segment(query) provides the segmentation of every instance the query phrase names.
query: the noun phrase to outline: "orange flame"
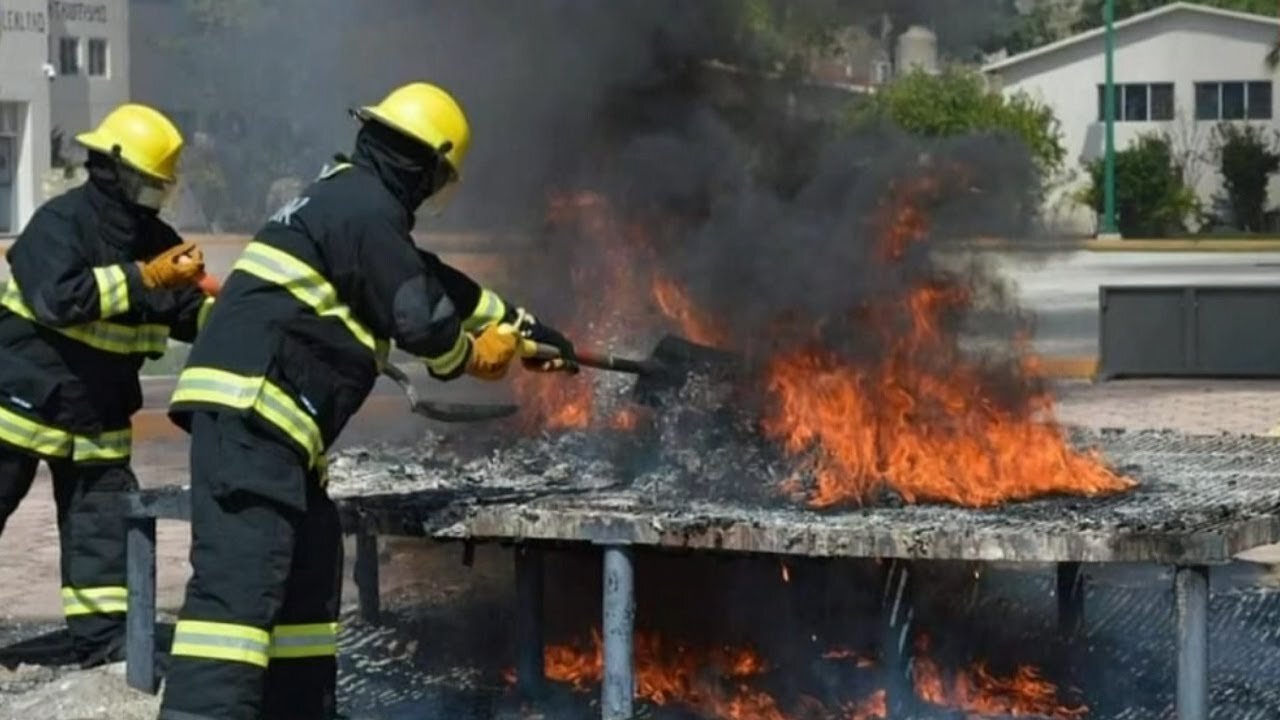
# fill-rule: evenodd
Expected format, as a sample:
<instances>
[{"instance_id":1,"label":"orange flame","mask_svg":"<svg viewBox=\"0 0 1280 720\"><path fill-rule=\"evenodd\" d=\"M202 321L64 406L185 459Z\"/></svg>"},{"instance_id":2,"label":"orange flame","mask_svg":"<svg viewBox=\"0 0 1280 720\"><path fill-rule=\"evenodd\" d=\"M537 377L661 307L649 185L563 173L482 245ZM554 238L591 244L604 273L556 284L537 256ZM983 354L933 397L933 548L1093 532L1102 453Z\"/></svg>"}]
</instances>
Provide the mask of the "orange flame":
<instances>
[{"instance_id":1,"label":"orange flame","mask_svg":"<svg viewBox=\"0 0 1280 720\"><path fill-rule=\"evenodd\" d=\"M829 710L811 697L801 697L795 713L786 712L772 695L749 685L770 669L758 653L748 648L723 647L704 652L680 643L667 643L653 633L637 633L634 641L636 696L660 706L678 705L710 720L882 720L888 716L886 692L880 689L859 702L847 703L837 710ZM929 655L929 640L923 635L916 640L915 693L919 699L936 706L956 709L975 717L983 715L1027 716L1057 720L1078 720L1087 716L1088 707L1067 705L1057 698L1057 688L1031 667L1020 667L1012 677L996 677L981 663L959 673L947 674ZM544 654L547 679L567 684L580 693L588 691L603 679L603 645L599 631L593 631L589 649L570 645L548 645ZM832 649L821 656L827 659L852 660L857 668L873 667L875 660L847 649ZM515 683L514 672L506 675L507 683Z\"/></svg>"},{"instance_id":2,"label":"orange flame","mask_svg":"<svg viewBox=\"0 0 1280 720\"><path fill-rule=\"evenodd\" d=\"M575 246L573 268L568 279L573 298L584 300L564 330L577 344L599 351L622 339L648 343L664 332L675 331L700 344L719 344L725 339L716 324L698 310L681 287L664 274L659 265L657 249L649 232L637 223L625 223L617 217L607 199L597 193L585 192L553 198L547 220L553 227L571 232L582 241ZM597 426L632 431L640 419L633 408L624 408L613 413L598 407L591 371L575 377L521 373L516 379L514 387L524 413L527 427L542 429L580 429ZM647 352L647 348L629 347L629 352Z\"/></svg>"},{"instance_id":3,"label":"orange flame","mask_svg":"<svg viewBox=\"0 0 1280 720\"><path fill-rule=\"evenodd\" d=\"M789 720L770 695L747 687L744 680L765 673L767 667L758 654L747 648L720 648L710 653L699 653L682 644L667 644L654 634L638 633L634 640L636 695L657 705L679 704L705 716L726 720ZM603 645L599 632L592 632L592 648L586 651L571 646L555 645L547 647L544 657L547 677L583 691L603 678Z\"/></svg>"},{"instance_id":4,"label":"orange flame","mask_svg":"<svg viewBox=\"0 0 1280 720\"><path fill-rule=\"evenodd\" d=\"M908 502L944 502L979 507L1055 494L1099 495L1129 489L1133 482L1110 471L1096 454L1080 452L1071 447L1051 418L1053 399L1047 392L1030 392L1015 405L997 403L988 389L990 369L962 353L957 335L946 330L947 317L970 309L974 301L969 288L942 278L912 287L902 296L875 300L856 315L853 332L880 339L883 351L878 358L854 365L818 343L775 357L767 366L767 384L774 404L762 425L766 435L782 443L788 452L808 457L816 485L808 500L815 507L865 502L887 485ZM935 180L927 179L894 192L884 213L881 258L890 263L903 257L910 245L926 237L929 222L919 203L939 187ZM1038 360L1022 351L1015 369L1018 381L1029 388L1039 372ZM784 490L795 490L795 478L784 483Z\"/></svg>"},{"instance_id":5,"label":"orange flame","mask_svg":"<svg viewBox=\"0 0 1280 720\"><path fill-rule=\"evenodd\" d=\"M971 713L984 715L1027 716L1057 720L1069 720L1086 717L1088 713L1087 706L1066 706L1057 698L1057 687L1043 679L1035 668L1025 666L1019 667L1013 676L1005 678L997 677L991 674L984 663L979 663L962 673L956 675L948 682L938 663L928 656L929 641L927 636L921 635L916 641L917 653L914 666L916 694L922 699L934 705L956 708Z\"/></svg>"}]
</instances>

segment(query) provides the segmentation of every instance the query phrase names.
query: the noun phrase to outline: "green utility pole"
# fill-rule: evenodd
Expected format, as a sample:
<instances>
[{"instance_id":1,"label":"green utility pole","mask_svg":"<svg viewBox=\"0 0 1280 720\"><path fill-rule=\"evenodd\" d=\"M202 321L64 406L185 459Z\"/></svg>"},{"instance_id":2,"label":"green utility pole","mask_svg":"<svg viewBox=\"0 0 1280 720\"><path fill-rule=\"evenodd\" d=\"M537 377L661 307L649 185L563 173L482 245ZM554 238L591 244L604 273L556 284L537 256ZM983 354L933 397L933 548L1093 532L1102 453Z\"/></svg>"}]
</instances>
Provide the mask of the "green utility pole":
<instances>
[{"instance_id":1,"label":"green utility pole","mask_svg":"<svg viewBox=\"0 0 1280 720\"><path fill-rule=\"evenodd\" d=\"M1105 236L1115 236L1119 234L1116 223L1115 151L1114 136L1116 88L1114 82L1114 0L1105 0L1103 8L1104 19L1105 77L1104 102L1105 138L1104 161L1104 210L1099 234Z\"/></svg>"}]
</instances>

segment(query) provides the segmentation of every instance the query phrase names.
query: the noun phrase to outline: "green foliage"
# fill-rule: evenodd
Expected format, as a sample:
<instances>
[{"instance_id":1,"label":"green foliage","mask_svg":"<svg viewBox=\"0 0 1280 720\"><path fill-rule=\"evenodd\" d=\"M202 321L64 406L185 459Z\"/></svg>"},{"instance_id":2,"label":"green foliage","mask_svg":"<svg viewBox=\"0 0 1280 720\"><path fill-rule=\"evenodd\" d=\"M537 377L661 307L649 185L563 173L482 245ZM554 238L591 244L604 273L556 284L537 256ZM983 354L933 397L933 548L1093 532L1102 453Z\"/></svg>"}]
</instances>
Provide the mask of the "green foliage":
<instances>
[{"instance_id":1,"label":"green foliage","mask_svg":"<svg viewBox=\"0 0 1280 720\"><path fill-rule=\"evenodd\" d=\"M1276 15L1277 7L1275 0L1195 0L1196 4L1243 12L1272 16ZM1114 17L1116 21L1169 4L1173 0L1114 0ZM1103 6L1107 0L1085 0L1081 5L1076 30L1084 30L1101 26L1103 22Z\"/></svg>"},{"instance_id":2,"label":"green foliage","mask_svg":"<svg viewBox=\"0 0 1280 720\"><path fill-rule=\"evenodd\" d=\"M1280 156L1277 152L1274 136L1269 136L1260 126L1220 123L1215 130L1215 149L1218 156L1219 170L1223 178L1223 191L1227 205L1231 208L1236 227L1244 231L1258 232L1263 229L1270 176L1280 170Z\"/></svg>"},{"instance_id":3,"label":"green foliage","mask_svg":"<svg viewBox=\"0 0 1280 720\"><path fill-rule=\"evenodd\" d=\"M890 122L910 133L925 137L946 137L966 134L997 133L1010 135L1022 141L1043 172L1051 172L1060 168L1066 155L1061 139L1059 124L1051 109L1024 95L1006 96L988 89L980 75L963 69L949 68L937 76L916 71L895 80L855 108L851 120L854 128L873 122Z\"/></svg>"},{"instance_id":4,"label":"green foliage","mask_svg":"<svg viewBox=\"0 0 1280 720\"><path fill-rule=\"evenodd\" d=\"M1142 135L1129 147L1115 153L1117 223L1122 236L1133 238L1161 237L1185 231L1187 219L1198 210L1198 202L1193 190L1185 184L1182 167L1176 161L1169 136L1162 134ZM1093 182L1082 198L1100 214L1104 207L1104 166L1102 158L1087 165Z\"/></svg>"}]
</instances>

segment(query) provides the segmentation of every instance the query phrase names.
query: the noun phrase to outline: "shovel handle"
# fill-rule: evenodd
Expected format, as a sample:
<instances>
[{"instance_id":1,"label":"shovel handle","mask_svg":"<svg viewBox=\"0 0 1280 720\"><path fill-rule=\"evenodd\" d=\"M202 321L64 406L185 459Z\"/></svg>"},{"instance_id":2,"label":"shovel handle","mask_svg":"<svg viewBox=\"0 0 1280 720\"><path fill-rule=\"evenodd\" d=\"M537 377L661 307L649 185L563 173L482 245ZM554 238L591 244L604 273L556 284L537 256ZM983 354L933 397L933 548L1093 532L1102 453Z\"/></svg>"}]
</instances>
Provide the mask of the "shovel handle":
<instances>
[{"instance_id":1,"label":"shovel handle","mask_svg":"<svg viewBox=\"0 0 1280 720\"><path fill-rule=\"evenodd\" d=\"M634 374L646 374L651 370L641 361L617 357L611 354L599 353L575 349L575 360L578 365L602 370ZM560 350L554 346L526 340L522 342L521 353L522 357L539 360L554 360L562 357Z\"/></svg>"}]
</instances>

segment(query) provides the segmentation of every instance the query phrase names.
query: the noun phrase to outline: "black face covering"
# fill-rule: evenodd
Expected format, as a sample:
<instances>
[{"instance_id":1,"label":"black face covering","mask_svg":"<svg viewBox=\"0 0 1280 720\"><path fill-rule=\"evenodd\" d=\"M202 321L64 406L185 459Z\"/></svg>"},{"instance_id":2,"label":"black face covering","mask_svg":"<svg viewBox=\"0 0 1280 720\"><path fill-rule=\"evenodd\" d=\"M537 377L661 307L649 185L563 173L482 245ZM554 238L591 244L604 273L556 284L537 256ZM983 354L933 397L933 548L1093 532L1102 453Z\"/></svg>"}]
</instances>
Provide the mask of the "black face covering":
<instances>
[{"instance_id":1,"label":"black face covering","mask_svg":"<svg viewBox=\"0 0 1280 720\"><path fill-rule=\"evenodd\" d=\"M376 122L370 121L364 123L357 137L353 162L374 171L410 214L414 213L424 201L447 184L451 176L449 166L433 151L419 142L393 129Z\"/></svg>"},{"instance_id":2,"label":"black face covering","mask_svg":"<svg viewBox=\"0 0 1280 720\"><path fill-rule=\"evenodd\" d=\"M137 258L153 254L153 249L140 246L142 242L139 230L142 223L158 214L157 210L130 202L130 195L125 186L124 170L116 159L105 154L91 151L85 166L89 174L88 190L90 202L102 222L103 237L113 245L130 250Z\"/></svg>"}]
</instances>

